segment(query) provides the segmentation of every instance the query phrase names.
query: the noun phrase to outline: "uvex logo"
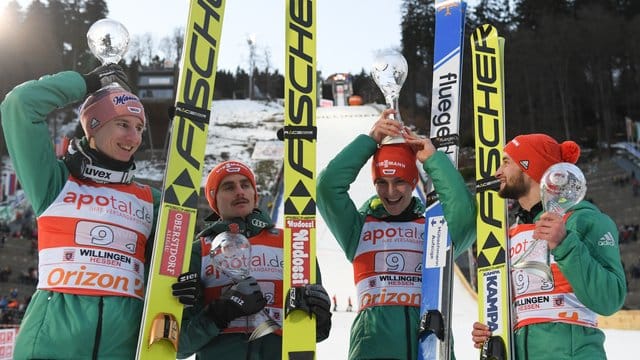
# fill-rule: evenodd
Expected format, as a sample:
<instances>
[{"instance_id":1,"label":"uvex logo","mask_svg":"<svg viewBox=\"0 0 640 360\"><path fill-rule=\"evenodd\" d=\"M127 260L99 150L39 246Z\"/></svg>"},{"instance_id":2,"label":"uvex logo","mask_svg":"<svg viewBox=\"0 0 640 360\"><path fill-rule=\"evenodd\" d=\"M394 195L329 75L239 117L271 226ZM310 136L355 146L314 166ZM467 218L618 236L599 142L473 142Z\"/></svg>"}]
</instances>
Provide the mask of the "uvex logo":
<instances>
[{"instance_id":1,"label":"uvex logo","mask_svg":"<svg viewBox=\"0 0 640 360\"><path fill-rule=\"evenodd\" d=\"M83 174L88 175L86 176L97 177L105 180L107 179L111 179L111 172L88 166L83 169Z\"/></svg>"}]
</instances>

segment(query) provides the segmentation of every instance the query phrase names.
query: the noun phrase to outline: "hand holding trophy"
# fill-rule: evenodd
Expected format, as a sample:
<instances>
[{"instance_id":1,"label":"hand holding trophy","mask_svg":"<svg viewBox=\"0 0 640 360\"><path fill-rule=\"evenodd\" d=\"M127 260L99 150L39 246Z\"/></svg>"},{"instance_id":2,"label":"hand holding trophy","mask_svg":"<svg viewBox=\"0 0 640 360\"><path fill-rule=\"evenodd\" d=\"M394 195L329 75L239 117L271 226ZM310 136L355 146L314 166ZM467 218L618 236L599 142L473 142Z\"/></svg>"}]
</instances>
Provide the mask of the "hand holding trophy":
<instances>
[{"instance_id":1,"label":"hand holding trophy","mask_svg":"<svg viewBox=\"0 0 640 360\"><path fill-rule=\"evenodd\" d=\"M388 50L378 54L374 60L371 73L374 80L384 95L387 106L397 111L394 119L402 123L399 110L398 101L400 91L407 77L408 67L406 60L401 53L393 50ZM402 136L390 137L388 136L383 139L382 144L404 143L405 142Z\"/></svg>"},{"instance_id":2,"label":"hand holding trophy","mask_svg":"<svg viewBox=\"0 0 640 360\"><path fill-rule=\"evenodd\" d=\"M549 167L543 175L540 182L541 200L544 211L556 214L562 216L572 207L583 200L587 189L585 177L580 169L572 163L562 162ZM545 261L518 261L514 263L513 267L527 269L549 281L553 278L550 267L550 255L547 242L543 240L535 239L528 250L524 253L520 259L526 258L536 254L541 255Z\"/></svg>"},{"instance_id":3,"label":"hand holding trophy","mask_svg":"<svg viewBox=\"0 0 640 360\"><path fill-rule=\"evenodd\" d=\"M114 20L108 19L102 19L93 24L90 28L87 34L87 40L89 48L97 59L103 64L84 76L87 84L87 92L94 92L103 87L110 86L119 86L130 92L131 91L126 73L118 64L127 50L129 41L129 34L125 27L120 23Z\"/></svg>"},{"instance_id":4,"label":"hand holding trophy","mask_svg":"<svg viewBox=\"0 0 640 360\"><path fill-rule=\"evenodd\" d=\"M223 232L216 236L212 242L210 255L213 261L214 267L221 272L232 279L235 284L250 276L251 245L248 239L242 234L233 232ZM270 316L267 309L264 309L254 315L246 316L246 323L247 327L253 326L255 328L249 338L249 341L255 340L272 332L280 328L280 325L274 320Z\"/></svg>"}]
</instances>

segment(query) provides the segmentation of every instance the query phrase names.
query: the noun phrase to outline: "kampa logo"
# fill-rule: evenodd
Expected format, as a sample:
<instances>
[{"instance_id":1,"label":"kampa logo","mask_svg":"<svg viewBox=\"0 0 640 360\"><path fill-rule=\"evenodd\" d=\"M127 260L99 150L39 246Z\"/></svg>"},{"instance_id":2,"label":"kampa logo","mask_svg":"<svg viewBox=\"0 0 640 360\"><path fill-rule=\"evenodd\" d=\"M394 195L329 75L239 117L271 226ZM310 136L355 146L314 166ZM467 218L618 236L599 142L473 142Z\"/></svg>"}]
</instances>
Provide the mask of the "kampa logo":
<instances>
[{"instance_id":1,"label":"kampa logo","mask_svg":"<svg viewBox=\"0 0 640 360\"><path fill-rule=\"evenodd\" d=\"M607 232L600 238L598 242L598 246L615 246L615 240L611 232Z\"/></svg>"},{"instance_id":2,"label":"kampa logo","mask_svg":"<svg viewBox=\"0 0 640 360\"><path fill-rule=\"evenodd\" d=\"M485 276L485 306L486 315L485 317L487 325L490 327L490 330L494 331L499 328L500 315L500 311L498 303L500 298L498 297L499 291L498 274L493 274L489 276Z\"/></svg>"}]
</instances>

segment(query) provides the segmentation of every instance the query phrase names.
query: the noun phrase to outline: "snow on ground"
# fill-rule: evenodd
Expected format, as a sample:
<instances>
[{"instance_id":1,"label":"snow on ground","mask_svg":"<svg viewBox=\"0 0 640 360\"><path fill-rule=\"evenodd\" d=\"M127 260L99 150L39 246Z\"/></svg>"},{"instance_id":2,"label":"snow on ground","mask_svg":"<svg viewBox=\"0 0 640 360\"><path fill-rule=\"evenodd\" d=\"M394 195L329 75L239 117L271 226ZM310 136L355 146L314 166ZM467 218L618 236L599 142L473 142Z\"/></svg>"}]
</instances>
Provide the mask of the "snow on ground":
<instances>
[{"instance_id":1,"label":"snow on ground","mask_svg":"<svg viewBox=\"0 0 640 360\"><path fill-rule=\"evenodd\" d=\"M223 152L227 152L234 158L253 164L250 151L257 140L275 140L275 130L282 126L283 108L275 103L265 104L243 100L214 101L212 112L212 121L209 134L209 143L207 149L208 159L219 158ZM317 256L322 272L322 278L330 296L336 295L338 300L338 311L334 313L332 330L329 338L318 345L317 359L323 360L347 359L350 327L357 313L344 311L348 296L352 299L356 312L356 297L352 268L322 219L318 215L317 228ZM369 106L349 107L319 108L317 114L318 137L317 164L318 171L325 167L330 159L358 134L367 134L379 113L379 107ZM470 337L472 323L477 319L477 303L475 297L466 289L461 280L456 275L454 287L453 322L453 332L455 339L455 351L457 359L478 359L478 351L473 347ZM637 359L640 352L640 331L610 330L605 330L607 338L605 345L609 360ZM366 164L350 190L351 197L358 206L374 193L370 172L370 164ZM145 170L154 167L139 165L139 177L160 180L163 175ZM205 164L204 177L214 163ZM282 209L280 209L279 222L282 218Z\"/></svg>"}]
</instances>

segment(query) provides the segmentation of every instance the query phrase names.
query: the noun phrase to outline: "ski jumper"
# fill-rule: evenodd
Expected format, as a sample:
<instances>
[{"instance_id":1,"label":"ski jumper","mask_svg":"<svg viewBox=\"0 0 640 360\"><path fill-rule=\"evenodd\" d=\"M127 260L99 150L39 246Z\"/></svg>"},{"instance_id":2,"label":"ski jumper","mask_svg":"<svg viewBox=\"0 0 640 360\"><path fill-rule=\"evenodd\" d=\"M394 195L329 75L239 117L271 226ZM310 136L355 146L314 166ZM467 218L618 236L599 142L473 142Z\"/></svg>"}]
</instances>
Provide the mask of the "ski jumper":
<instances>
[{"instance_id":1,"label":"ski jumper","mask_svg":"<svg viewBox=\"0 0 640 360\"><path fill-rule=\"evenodd\" d=\"M206 234L195 240L192 247L190 266L190 272L198 272L204 287L204 297L195 306L184 309L179 341L178 358L186 358L194 354L201 359L239 359L262 360L280 360L282 356L282 332L279 330L249 342L249 336L257 324L253 322L253 316L243 317L232 320L227 328L220 330L205 311L206 305L217 298L233 284L232 279L215 269L210 254L212 240L221 232L225 231L225 221L220 220L209 224L201 234ZM272 318L282 325L283 313L283 231L275 228L268 215L256 208L251 215L252 219L240 227L247 229L243 232L251 242L251 275L256 279L267 302L266 307ZM318 283L321 283L319 269L317 269Z\"/></svg>"},{"instance_id":2,"label":"ski jumper","mask_svg":"<svg viewBox=\"0 0 640 360\"><path fill-rule=\"evenodd\" d=\"M19 85L8 94L0 107L4 134L10 156L19 181L38 218L39 282L22 322L16 341L14 359L134 359L142 309L146 275L145 256L151 241L160 195L158 191L134 182L127 184L104 184L73 177L62 160L57 160L45 116L55 109L82 100L86 91L85 82L79 73L66 71Z\"/></svg>"},{"instance_id":3,"label":"ski jumper","mask_svg":"<svg viewBox=\"0 0 640 360\"><path fill-rule=\"evenodd\" d=\"M421 262L424 232L424 206L419 199L414 198L408 208L400 215L390 217L377 196L373 196L359 210L349 197L348 190L367 161L376 152L377 144L370 136L359 135L337 155L319 175L317 191L319 212L354 267L354 280L359 294L356 302L358 312L351 329L349 359L416 359L420 308L421 272L417 267ZM423 163L424 170L429 174L440 197L457 256L470 246L476 238L475 219L468 219L466 214L475 214L476 205L461 176L444 153L438 151ZM403 267L379 266L382 260L393 260L390 256L403 259Z\"/></svg>"},{"instance_id":4,"label":"ski jumper","mask_svg":"<svg viewBox=\"0 0 640 360\"><path fill-rule=\"evenodd\" d=\"M610 315L621 309L626 295L626 283L618 246L618 232L615 223L595 206L587 201L583 201L571 208L565 218L567 236L551 253L552 281L545 281L523 269L512 269L512 281L514 289L514 305L516 317L515 350L517 360L552 359L605 359L604 343L605 335L597 326L596 314ZM527 246L531 244L534 223L542 213L542 208L539 204L532 209L529 217L533 220L515 224L510 230L510 251L512 264L524 254Z\"/></svg>"}]
</instances>

